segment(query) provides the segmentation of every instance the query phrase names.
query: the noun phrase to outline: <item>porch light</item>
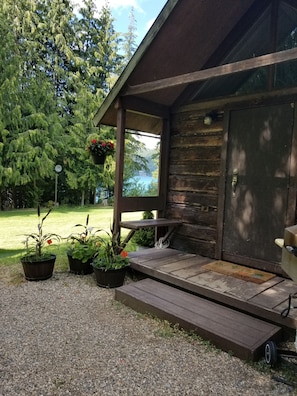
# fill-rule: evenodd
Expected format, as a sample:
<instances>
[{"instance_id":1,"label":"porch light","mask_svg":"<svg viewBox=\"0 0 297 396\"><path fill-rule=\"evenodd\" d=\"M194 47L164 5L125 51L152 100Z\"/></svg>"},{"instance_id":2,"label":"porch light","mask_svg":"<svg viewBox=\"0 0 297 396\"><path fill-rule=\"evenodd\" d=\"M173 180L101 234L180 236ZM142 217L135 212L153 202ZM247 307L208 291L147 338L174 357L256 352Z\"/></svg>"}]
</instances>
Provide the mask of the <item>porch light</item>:
<instances>
[{"instance_id":1,"label":"porch light","mask_svg":"<svg viewBox=\"0 0 297 396\"><path fill-rule=\"evenodd\" d=\"M206 114L204 118L204 124L207 125L211 125L213 122L218 120L219 116L219 115L218 111L215 110L211 112Z\"/></svg>"},{"instance_id":2,"label":"porch light","mask_svg":"<svg viewBox=\"0 0 297 396\"><path fill-rule=\"evenodd\" d=\"M204 124L207 125L211 125L213 120L212 121L212 117L210 115L206 115L204 118Z\"/></svg>"}]
</instances>

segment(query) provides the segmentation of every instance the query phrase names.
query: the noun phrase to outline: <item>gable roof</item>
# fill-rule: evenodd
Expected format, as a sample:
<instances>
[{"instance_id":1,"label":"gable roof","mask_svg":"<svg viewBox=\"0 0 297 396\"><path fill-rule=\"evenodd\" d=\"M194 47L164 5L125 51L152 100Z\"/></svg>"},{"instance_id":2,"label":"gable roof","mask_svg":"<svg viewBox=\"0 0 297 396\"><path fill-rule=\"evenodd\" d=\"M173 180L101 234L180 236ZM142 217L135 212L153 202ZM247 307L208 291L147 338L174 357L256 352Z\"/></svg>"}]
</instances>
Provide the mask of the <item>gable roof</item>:
<instances>
[{"instance_id":1,"label":"gable roof","mask_svg":"<svg viewBox=\"0 0 297 396\"><path fill-rule=\"evenodd\" d=\"M123 97L132 107L126 106L132 111L127 111L126 128L156 133L160 133L161 127L161 122L158 118L158 114L178 103L194 100L199 93L203 95L204 83L190 83L183 79L177 84L156 89L134 92L131 88L142 84L156 82L173 77L186 75L219 65L254 56L255 46L254 42L257 42L257 56L267 53L267 49L270 45L269 29L265 39L260 28L257 32L251 22L265 16L264 11L272 4L272 0L213 0L209 1L201 0L169 0L154 23L125 69L99 109L94 118L95 125L102 124L116 126L116 103L118 98ZM245 35L251 28L255 30L253 36L253 43L249 43ZM132 105L135 101L145 110L141 111ZM241 52L244 45L245 55ZM284 0L290 4L292 0ZM206 82L211 85L212 80Z\"/></svg>"}]
</instances>

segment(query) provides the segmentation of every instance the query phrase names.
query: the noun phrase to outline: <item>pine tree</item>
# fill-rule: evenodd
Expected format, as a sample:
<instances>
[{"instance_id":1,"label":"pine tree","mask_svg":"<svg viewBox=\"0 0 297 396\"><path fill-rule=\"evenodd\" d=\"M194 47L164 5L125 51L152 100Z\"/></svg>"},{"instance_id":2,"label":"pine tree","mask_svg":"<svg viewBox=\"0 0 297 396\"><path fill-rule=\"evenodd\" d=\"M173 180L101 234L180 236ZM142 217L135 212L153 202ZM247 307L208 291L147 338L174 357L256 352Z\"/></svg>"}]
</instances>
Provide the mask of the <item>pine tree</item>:
<instances>
[{"instance_id":1,"label":"pine tree","mask_svg":"<svg viewBox=\"0 0 297 396\"><path fill-rule=\"evenodd\" d=\"M124 34L124 40L123 49L126 61L127 64L132 57L137 47L136 41L137 37L137 24L134 12L134 7L131 7L129 18L128 32Z\"/></svg>"},{"instance_id":2,"label":"pine tree","mask_svg":"<svg viewBox=\"0 0 297 396\"><path fill-rule=\"evenodd\" d=\"M101 186L113 191L115 162L109 157L103 171L99 172L89 159L86 147L92 137L111 140L115 140L115 129L105 127L95 128L93 124L93 115L103 101L122 70L125 57L120 54L121 38L115 31L108 2L98 14L94 0L84 0L83 7L75 17L70 0L2 0L0 8L0 185L0 198L9 192L13 192L16 206L32 206L42 199L53 199L54 167L56 163L62 164L65 171L59 179L63 178L65 190L71 190L71 196L75 195L72 191L80 191L83 202L85 196L95 195L96 187ZM129 49L133 51L134 30L132 22L129 31ZM129 161L138 160L131 151Z\"/></svg>"},{"instance_id":3,"label":"pine tree","mask_svg":"<svg viewBox=\"0 0 297 396\"><path fill-rule=\"evenodd\" d=\"M113 76L117 76L119 60L118 49L118 36L114 30L110 10L107 6L102 9L97 19L97 11L93 0L84 0L83 5L79 12L81 16L76 25L76 31L79 32L76 50L76 55L80 60L74 81L76 95L73 105L73 112L71 122L67 129L69 133L68 142L68 156L66 173L69 187L81 190L81 204L90 196L95 197L96 189L99 185L106 188L113 188L114 181L114 162L109 158L104 169L98 169L89 158L86 148L92 138L109 139L115 139L114 130L107 128L99 129L94 127L93 116L109 90L110 82Z\"/></svg>"},{"instance_id":4,"label":"pine tree","mask_svg":"<svg viewBox=\"0 0 297 396\"><path fill-rule=\"evenodd\" d=\"M5 63L5 74L13 69L11 78L6 78L1 85L1 137L4 144L2 152L2 170L1 174L2 188L10 188L15 190L20 186L25 186L34 192L31 204L38 199L40 194L39 187L39 182L46 177L50 176L53 171L54 159L57 153L54 135L61 127L60 122L56 114L53 91L50 83L40 63L40 36L39 29L40 19L35 6L35 2L30 0L19 0L16 4L5 1L1 10L1 15L7 22L5 34L1 36L1 44L5 49L5 57L13 62L10 66Z\"/></svg>"}]
</instances>

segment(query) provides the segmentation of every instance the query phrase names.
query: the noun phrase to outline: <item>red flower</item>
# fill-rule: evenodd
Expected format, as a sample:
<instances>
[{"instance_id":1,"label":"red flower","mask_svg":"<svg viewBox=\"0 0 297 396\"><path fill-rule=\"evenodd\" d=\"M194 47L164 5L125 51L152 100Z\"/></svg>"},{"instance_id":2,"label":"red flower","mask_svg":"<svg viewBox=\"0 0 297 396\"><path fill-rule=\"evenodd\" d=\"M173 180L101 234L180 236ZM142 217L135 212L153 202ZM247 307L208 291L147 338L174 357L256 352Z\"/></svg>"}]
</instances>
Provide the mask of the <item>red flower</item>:
<instances>
[{"instance_id":1,"label":"red flower","mask_svg":"<svg viewBox=\"0 0 297 396\"><path fill-rule=\"evenodd\" d=\"M50 239L48 240L47 241L47 242L49 245L52 244L52 240Z\"/></svg>"},{"instance_id":2,"label":"red flower","mask_svg":"<svg viewBox=\"0 0 297 396\"><path fill-rule=\"evenodd\" d=\"M122 250L120 254L121 257L123 258L127 258L128 254L127 251L123 250Z\"/></svg>"},{"instance_id":3,"label":"red flower","mask_svg":"<svg viewBox=\"0 0 297 396\"><path fill-rule=\"evenodd\" d=\"M114 151L114 144L110 141L106 141L102 140L92 139L87 149L90 152L99 155L112 155Z\"/></svg>"}]
</instances>

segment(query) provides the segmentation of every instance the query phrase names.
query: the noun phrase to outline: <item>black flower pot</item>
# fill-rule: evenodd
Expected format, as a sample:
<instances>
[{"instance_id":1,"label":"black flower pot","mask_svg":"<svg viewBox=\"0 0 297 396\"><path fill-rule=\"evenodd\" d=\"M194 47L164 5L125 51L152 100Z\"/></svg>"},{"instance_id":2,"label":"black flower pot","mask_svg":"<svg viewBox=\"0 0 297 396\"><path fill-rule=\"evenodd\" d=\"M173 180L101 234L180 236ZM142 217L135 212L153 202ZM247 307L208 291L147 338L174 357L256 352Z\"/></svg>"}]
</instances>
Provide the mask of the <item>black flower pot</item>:
<instances>
[{"instance_id":1,"label":"black flower pot","mask_svg":"<svg viewBox=\"0 0 297 396\"><path fill-rule=\"evenodd\" d=\"M126 267L119 269L111 269L107 270L99 268L94 267L94 271L96 280L98 286L106 288L113 288L118 287L123 285L125 277L126 271Z\"/></svg>"},{"instance_id":2,"label":"black flower pot","mask_svg":"<svg viewBox=\"0 0 297 396\"><path fill-rule=\"evenodd\" d=\"M36 256L21 257L21 260L26 280L33 281L45 280L51 278L53 273L54 266L56 258L56 255L51 255L50 257L42 259L36 262Z\"/></svg>"},{"instance_id":3,"label":"black flower pot","mask_svg":"<svg viewBox=\"0 0 297 396\"><path fill-rule=\"evenodd\" d=\"M91 153L91 154L94 164L100 165L104 165L106 159L106 155L104 154L100 155L95 153Z\"/></svg>"},{"instance_id":4,"label":"black flower pot","mask_svg":"<svg viewBox=\"0 0 297 396\"><path fill-rule=\"evenodd\" d=\"M90 259L86 262L82 262L80 259L76 259L71 256L72 255L67 254L68 258L69 268L70 272L79 275L85 275L90 274L93 272L93 268L91 265L92 259Z\"/></svg>"}]
</instances>

